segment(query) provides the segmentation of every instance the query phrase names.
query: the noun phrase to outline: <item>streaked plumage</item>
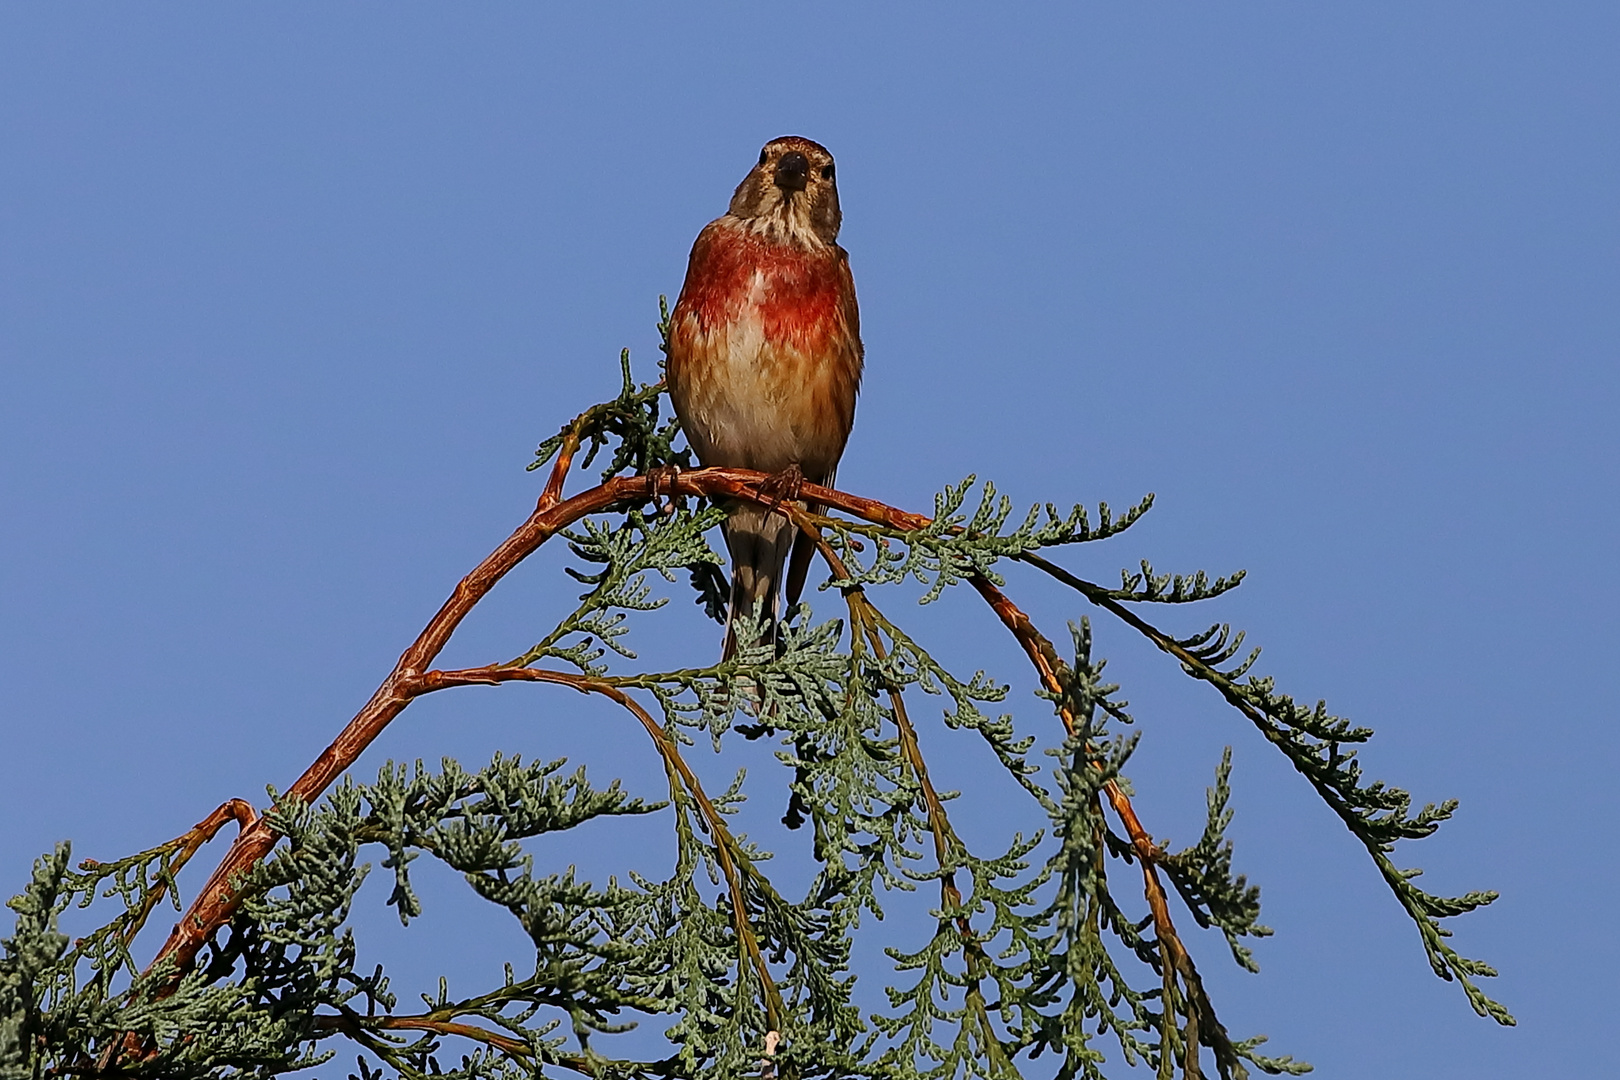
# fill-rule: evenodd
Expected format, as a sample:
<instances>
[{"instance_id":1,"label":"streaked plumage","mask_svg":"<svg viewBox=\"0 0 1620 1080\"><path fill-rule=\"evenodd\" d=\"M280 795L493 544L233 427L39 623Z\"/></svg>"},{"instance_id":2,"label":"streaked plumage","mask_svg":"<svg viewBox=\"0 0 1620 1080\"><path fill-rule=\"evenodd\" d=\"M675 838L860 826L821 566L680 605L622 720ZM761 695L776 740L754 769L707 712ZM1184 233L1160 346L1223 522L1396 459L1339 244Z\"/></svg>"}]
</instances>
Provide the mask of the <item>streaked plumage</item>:
<instances>
[{"instance_id":1,"label":"streaked plumage","mask_svg":"<svg viewBox=\"0 0 1620 1080\"><path fill-rule=\"evenodd\" d=\"M737 188L727 213L704 228L694 244L683 288L671 318L667 378L674 407L689 441L702 464L749 468L776 474L797 465L807 481L830 485L850 432L863 361L855 293L846 253L836 242L840 222L833 159L825 149L808 139L787 136L766 144L755 167ZM778 588L795 533L787 517L752 503L731 506L725 532L732 563L732 618L763 603L763 614L775 618ZM788 581L788 603L796 601L808 568L812 547L801 538ZM728 627L726 653L735 647Z\"/></svg>"}]
</instances>

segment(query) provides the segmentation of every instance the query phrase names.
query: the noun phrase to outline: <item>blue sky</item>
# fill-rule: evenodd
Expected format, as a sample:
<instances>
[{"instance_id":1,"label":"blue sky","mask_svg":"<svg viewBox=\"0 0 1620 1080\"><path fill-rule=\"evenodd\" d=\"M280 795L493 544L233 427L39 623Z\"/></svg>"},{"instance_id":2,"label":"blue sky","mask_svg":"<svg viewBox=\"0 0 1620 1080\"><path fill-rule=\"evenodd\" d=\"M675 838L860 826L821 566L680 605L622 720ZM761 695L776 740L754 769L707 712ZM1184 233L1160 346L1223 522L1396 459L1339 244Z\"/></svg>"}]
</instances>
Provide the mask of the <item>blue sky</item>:
<instances>
[{"instance_id":1,"label":"blue sky","mask_svg":"<svg viewBox=\"0 0 1620 1080\"><path fill-rule=\"evenodd\" d=\"M1259 977L1228 971L1218 939L1192 942L1227 1023L1340 1077L1561 1075L1584 1072L1619 952L1612 916L1617 625L1620 177L1620 10L1603 3L1212 4L543 6L526 4L0 5L0 874L15 892L35 854L70 836L78 854L111 858L175 835L224 799L287 785L358 707L455 581L525 516L541 481L522 469L537 441L613 388L620 346L653 373L657 296L678 291L688 246L771 136L804 133L836 153L869 367L841 486L923 511L939 486L976 472L1023 501L1159 500L1144 524L1070 563L1105 580L1144 556L1166 569L1250 570L1238 595L1161 619L1179 631L1227 618L1249 630L1282 687L1378 728L1366 767L1424 799L1461 798L1459 818L1403 855L1436 891L1499 888L1498 905L1455 924L1460 949L1503 970L1489 987L1522 1021L1499 1031L1429 973L1416 938L1361 852L1253 731L1124 633L1098 620L1098 639L1146 732L1132 774L1149 828L1191 842L1220 747L1234 746L1237 864L1266 890ZM561 691L512 687L428 699L406 713L364 760L561 754L657 793L657 766L616 715ZM450 646L445 662L477 663L521 652L571 592L549 554L506 584ZM522 943L431 911L400 972L480 980ZM943 654L1023 680L1012 651L964 598L912 616ZM648 639L650 657L717 648L679 593ZM924 735L946 785L973 789L984 761L935 723ZM662 870L657 832L556 855L603 875L631 850ZM1052 634L1084 611L1034 578L1013 573L1010 587ZM974 826L988 845L1035 819L992 792ZM769 762L747 752L764 821L778 812ZM1046 713L1021 680L1010 701L1031 729ZM378 955L409 939L368 915Z\"/></svg>"}]
</instances>

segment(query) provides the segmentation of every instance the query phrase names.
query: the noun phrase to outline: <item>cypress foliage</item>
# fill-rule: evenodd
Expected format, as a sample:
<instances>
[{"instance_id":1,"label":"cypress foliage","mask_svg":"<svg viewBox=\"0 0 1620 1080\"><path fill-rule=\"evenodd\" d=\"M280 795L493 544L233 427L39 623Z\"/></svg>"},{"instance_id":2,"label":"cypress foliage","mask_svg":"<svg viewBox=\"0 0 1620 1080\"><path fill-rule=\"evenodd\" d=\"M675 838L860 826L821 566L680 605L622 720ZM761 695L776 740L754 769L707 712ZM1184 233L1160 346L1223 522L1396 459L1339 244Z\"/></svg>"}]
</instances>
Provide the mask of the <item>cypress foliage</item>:
<instances>
[{"instance_id":1,"label":"cypress foliage","mask_svg":"<svg viewBox=\"0 0 1620 1080\"><path fill-rule=\"evenodd\" d=\"M1230 748L1217 766L1203 835L1185 851L1165 851L1139 821L1124 776L1139 734L1080 617L1062 654L1004 593L998 563L1033 565L1103 618L1143 636L1260 730L1359 840L1418 931L1434 973L1459 983L1476 1012L1508 1025L1513 1018L1477 985L1492 969L1455 951L1443 921L1492 901L1495 893L1434 896L1394 860L1396 844L1429 836L1456 808L1454 800L1413 810L1409 793L1363 776L1355 751L1373 732L1281 692L1226 624L1178 638L1140 612L1212 599L1240 584L1243 575L1161 574L1145 562L1112 589L1080 578L1048 558L1053 550L1122 534L1152 507L1151 495L1123 513L1046 505L1015 519L1010 501L972 478L940 492L930 518L816 488L827 515L810 515L774 494L770 478L738 470L696 470L661 408L662 384L636 384L623 355L621 395L582 414L541 445L534 467L553 466L536 514L471 575L338 743L340 761L317 766L262 814L234 800L180 838L117 861L72 863L67 843L37 860L0 959L0 1080L108 1076L178 1079L266 1077L320 1065L348 1076L493 1080L574 1072L599 1077L1103 1078L1105 1062L1148 1065L1161 1077L1306 1072L1307 1064L1258 1052L1264 1037L1232 1038L1220 1022L1175 919L1218 931L1237 965L1258 970L1244 939L1262 936L1258 888L1233 869ZM545 682L607 697L633 713L664 765L668 788L646 802L579 769L500 756L474 772L447 758L437 769L388 763L373 782L329 782L412 698L459 685ZM745 622L737 657L702 669L638 670L628 637L634 622L668 602L654 586L686 581L709 616L725 618L724 563L712 545L725 497L774 503L803 529L816 531L840 615L820 622L803 607L771 635ZM374 866L394 880L387 902L406 924L422 913L411 866L424 856L454 869L477 897L516 919L534 950L509 964L502 982L468 998L438 991L407 1007L382 968L360 970L350 916L356 892ZM922 584L924 604L965 585L1018 640L1053 714L1043 760L996 707L1010 687L946 667L881 608L872 594L906 580ZM513 564L556 535L572 549L580 603L513 661L459 672L427 669L455 624ZM742 774L725 793L707 793L685 758L697 737L719 752L733 738L772 740L786 769L787 825L800 828L817 870L803 896L784 896L762 867L769 855L727 823L744 799ZM932 780L911 714L920 694L942 703L944 724L982 737L985 753L1027 793L1030 828L988 853L968 848ZM655 814L672 822L673 872L633 865L604 888L538 866L523 842L607 816ZM850 949L857 932L880 933L887 893L937 891L932 933L913 949L887 947L893 980L880 999L856 996ZM232 820L243 831L209 886L186 907L175 874ZM666 1018L668 1054L653 1061L617 1058L613 1037L639 1018ZM187 912L155 963L142 970L131 948L163 901ZM70 905L101 912L98 930L71 940L57 925ZM565 501L562 482L606 453L599 486Z\"/></svg>"}]
</instances>

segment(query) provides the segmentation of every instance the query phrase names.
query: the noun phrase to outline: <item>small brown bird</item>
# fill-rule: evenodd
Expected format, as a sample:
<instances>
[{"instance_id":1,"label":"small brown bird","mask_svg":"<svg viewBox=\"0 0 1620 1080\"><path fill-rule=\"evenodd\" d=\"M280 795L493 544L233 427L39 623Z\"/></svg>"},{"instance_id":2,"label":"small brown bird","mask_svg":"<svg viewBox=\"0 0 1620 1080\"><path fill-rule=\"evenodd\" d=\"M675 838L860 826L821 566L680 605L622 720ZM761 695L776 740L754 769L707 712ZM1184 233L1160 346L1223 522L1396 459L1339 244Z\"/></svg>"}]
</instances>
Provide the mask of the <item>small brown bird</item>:
<instances>
[{"instance_id":1,"label":"small brown bird","mask_svg":"<svg viewBox=\"0 0 1620 1080\"><path fill-rule=\"evenodd\" d=\"M830 486L852 427L863 362L856 297L846 252L836 243L841 221L832 154L811 140L789 135L766 143L755 166L736 189L727 212L704 228L694 244L684 285L671 318L666 376L674 408L689 442L703 465L748 468ZM751 502L730 506L724 532L732 562L732 586L725 656L736 651L734 620L757 611L774 626L779 588L790 548L794 556L787 582L788 604L798 601L814 548L783 514Z\"/></svg>"}]
</instances>

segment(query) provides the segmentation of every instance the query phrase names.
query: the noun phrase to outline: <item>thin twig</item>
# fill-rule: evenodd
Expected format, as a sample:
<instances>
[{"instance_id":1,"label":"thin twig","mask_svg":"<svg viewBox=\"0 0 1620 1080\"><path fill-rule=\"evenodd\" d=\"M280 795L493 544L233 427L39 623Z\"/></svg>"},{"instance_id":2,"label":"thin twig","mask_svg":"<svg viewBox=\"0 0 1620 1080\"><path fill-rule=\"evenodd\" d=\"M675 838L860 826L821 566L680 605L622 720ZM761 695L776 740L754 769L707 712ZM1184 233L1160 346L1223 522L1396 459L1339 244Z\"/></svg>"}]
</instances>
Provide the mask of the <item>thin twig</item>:
<instances>
[{"instance_id":1,"label":"thin twig","mask_svg":"<svg viewBox=\"0 0 1620 1080\"><path fill-rule=\"evenodd\" d=\"M481 684L492 685L510 681L543 682L569 686L581 692L603 695L631 712L652 737L673 779L678 779L693 796L706 829L715 840L715 850L728 886L735 928L746 955L761 982L770 1031L780 1029L785 1007L748 918L740 865L746 857L698 779L679 752L677 742L659 722L630 695L610 682L571 673L526 667L492 666L482 668L426 672L421 679L424 692L456 686Z\"/></svg>"},{"instance_id":2,"label":"thin twig","mask_svg":"<svg viewBox=\"0 0 1620 1080\"><path fill-rule=\"evenodd\" d=\"M1229 1038L1217 1020L1192 959L1173 924L1166 893L1156 869L1164 854L1140 821L1127 795L1117 781L1111 779L1105 783L1103 791L1120 819L1140 863L1144 880L1144 892L1164 957L1167 978L1171 970L1181 977L1188 999L1184 1074L1192 1080L1201 1076L1197 1055L1201 1036L1219 1055L1230 1052ZM1050 641L1039 632L1025 614L990 581L976 574L971 583L1025 649L1048 692L1062 694L1062 663ZM1059 711L1068 735L1073 736L1078 726L1070 708L1060 700ZM1128 610L1116 613L1140 623ZM1168 996L1164 1004L1167 1012L1172 1008Z\"/></svg>"},{"instance_id":3,"label":"thin twig","mask_svg":"<svg viewBox=\"0 0 1620 1080\"><path fill-rule=\"evenodd\" d=\"M981 987L984 971L990 961L967 915L962 910L963 898L955 879L952 849L960 845L942 801L933 785L914 726L909 719L900 687L890 684L887 689L904 759L919 783L940 872L942 911L955 912L952 918L963 945L964 959L967 965L967 999L974 1006L974 1017L980 1027L981 1047L1005 1069L1011 1070L988 1012ZM884 620L859 583L841 587L851 618L852 651L858 655L861 635L865 637L880 664L887 656L876 622ZM805 535L810 536L835 579L851 582L852 576L844 562L823 536L813 517L791 503L779 507Z\"/></svg>"},{"instance_id":4,"label":"thin twig","mask_svg":"<svg viewBox=\"0 0 1620 1080\"><path fill-rule=\"evenodd\" d=\"M225 802L184 834L164 846L174 850L174 856L163 863L163 880L144 895L138 908L131 912L132 917L122 936L127 948L143 927L151 912L169 889L178 873L201 848L215 837L226 824L232 821L237 822L240 831L250 827L257 821L257 812L245 800L234 798ZM95 861L86 859L80 869L93 869Z\"/></svg>"},{"instance_id":5,"label":"thin twig","mask_svg":"<svg viewBox=\"0 0 1620 1080\"><path fill-rule=\"evenodd\" d=\"M574 457L580 445L578 422L566 438L556 457L546 485L536 505L536 511L541 512L551 508L561 501L564 485Z\"/></svg>"},{"instance_id":6,"label":"thin twig","mask_svg":"<svg viewBox=\"0 0 1620 1080\"><path fill-rule=\"evenodd\" d=\"M525 1041L498 1034L480 1026L436 1018L430 1015L404 1016L361 1016L355 1014L317 1015L312 1019L316 1033L335 1032L352 1036L360 1032L391 1030L420 1031L462 1037L487 1045L510 1057L528 1060L533 1058L533 1048ZM580 1064L560 1062L589 1075L592 1071Z\"/></svg>"}]
</instances>

